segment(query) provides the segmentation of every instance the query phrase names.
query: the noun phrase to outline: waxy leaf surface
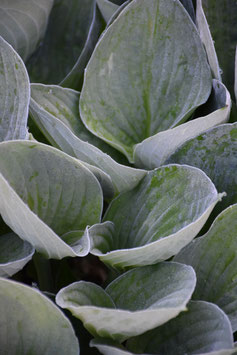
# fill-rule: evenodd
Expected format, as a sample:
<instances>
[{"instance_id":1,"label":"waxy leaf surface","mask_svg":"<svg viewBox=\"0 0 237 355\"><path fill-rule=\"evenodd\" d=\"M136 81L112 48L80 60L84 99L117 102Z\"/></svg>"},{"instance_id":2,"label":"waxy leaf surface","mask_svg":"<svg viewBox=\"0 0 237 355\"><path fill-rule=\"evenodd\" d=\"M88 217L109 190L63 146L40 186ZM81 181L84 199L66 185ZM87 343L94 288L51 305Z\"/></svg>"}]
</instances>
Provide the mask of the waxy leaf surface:
<instances>
[{"instance_id":1,"label":"waxy leaf surface","mask_svg":"<svg viewBox=\"0 0 237 355\"><path fill-rule=\"evenodd\" d=\"M103 220L104 224L95 225L89 229L91 240L91 253L100 257L101 260L117 268L151 264L167 259L176 254L196 236L206 221L212 210L220 198L214 186L207 176L200 170L188 166L170 165L149 172L136 188L126 193L120 194L109 206Z\"/></svg>"},{"instance_id":2,"label":"waxy leaf surface","mask_svg":"<svg viewBox=\"0 0 237 355\"><path fill-rule=\"evenodd\" d=\"M211 303L200 301L191 301L187 306L188 312L182 312L179 316L160 327L152 330L138 337L128 340L127 344L127 348L135 353L158 354L173 355L175 350L176 355L210 354L211 355L229 355L234 353L233 337L230 323L228 318L224 312L218 307Z\"/></svg>"},{"instance_id":3,"label":"waxy leaf surface","mask_svg":"<svg viewBox=\"0 0 237 355\"><path fill-rule=\"evenodd\" d=\"M56 355L60 354L65 355L79 355L79 345L72 326L69 321L59 309L46 297L37 290L16 282L0 278L0 307L1 311L0 326L1 331L0 334L1 354L11 354L24 355L28 354L41 355Z\"/></svg>"},{"instance_id":4,"label":"waxy leaf surface","mask_svg":"<svg viewBox=\"0 0 237 355\"><path fill-rule=\"evenodd\" d=\"M117 18L104 33L99 41L86 69L84 83L80 103L81 117L86 126L95 134L125 154L133 162L133 146L147 138L161 131L169 129L186 120L196 108L207 100L211 89L211 79L210 70L203 47L195 26L187 13L179 1L167 0L136 0L127 5Z\"/></svg>"},{"instance_id":5,"label":"waxy leaf surface","mask_svg":"<svg viewBox=\"0 0 237 355\"><path fill-rule=\"evenodd\" d=\"M136 145L134 152L134 159L136 166L149 169L153 169L164 164L165 160L180 146L186 141L204 132L208 129L227 121L229 117L231 108L231 98L229 92L222 83L216 80L213 80L213 91L210 100L210 105L212 112L202 117L197 118L173 128L159 133L145 140L141 143Z\"/></svg>"},{"instance_id":6,"label":"waxy leaf surface","mask_svg":"<svg viewBox=\"0 0 237 355\"><path fill-rule=\"evenodd\" d=\"M166 162L167 163L175 163L192 165L201 169L209 176L219 191L224 191L228 194L218 206L217 205L216 211L221 211L226 207L237 202L237 180L236 176L237 162L237 123L232 124L224 124L211 129L200 135L186 142L174 152Z\"/></svg>"},{"instance_id":7,"label":"waxy leaf surface","mask_svg":"<svg viewBox=\"0 0 237 355\"><path fill-rule=\"evenodd\" d=\"M0 187L1 195L0 212L4 221L23 239L31 243L35 249L47 257L60 258L67 256L86 255L89 251L90 245L86 227L100 221L102 209L102 191L98 182L94 175L77 160L58 150L40 143L27 141L13 141L0 143L0 170L1 174Z\"/></svg>"},{"instance_id":8,"label":"waxy leaf surface","mask_svg":"<svg viewBox=\"0 0 237 355\"><path fill-rule=\"evenodd\" d=\"M0 236L0 277L9 277L13 275L23 268L31 259L35 251L33 247L28 243L19 238L16 234L12 232L13 233L8 233Z\"/></svg>"},{"instance_id":9,"label":"waxy leaf surface","mask_svg":"<svg viewBox=\"0 0 237 355\"><path fill-rule=\"evenodd\" d=\"M176 261L194 266L197 276L197 286L193 297L198 300L199 299L215 303L224 310L229 317L233 328L233 332L237 330L237 280L236 276L237 262L237 206L236 204L226 209L217 217L209 231L203 237L196 239L180 252L175 258Z\"/></svg>"},{"instance_id":10,"label":"waxy leaf surface","mask_svg":"<svg viewBox=\"0 0 237 355\"><path fill-rule=\"evenodd\" d=\"M57 304L63 308L69 309L73 315L81 319L87 329L95 336L110 338L122 342L126 339L136 334L140 334L146 331L164 323L176 316L182 311L186 309L186 305L192 294L195 287L196 279L193 269L185 265L170 262L164 263L131 270L116 279L104 290L100 287L94 284L82 281L70 285L59 291L56 297Z\"/></svg>"},{"instance_id":11,"label":"waxy leaf surface","mask_svg":"<svg viewBox=\"0 0 237 355\"><path fill-rule=\"evenodd\" d=\"M32 85L32 97L30 107L31 114L35 122L40 128L44 134L55 147L59 148L68 154L99 169L103 175L104 173L111 178L115 192L117 193L129 190L137 185L146 174L145 170L135 169L118 163L110 156L120 159L119 154L106 144L90 133L84 126L80 120L78 109L78 103L79 93L75 91L55 86ZM105 181L103 188L111 198L111 181Z\"/></svg>"},{"instance_id":12,"label":"waxy leaf surface","mask_svg":"<svg viewBox=\"0 0 237 355\"><path fill-rule=\"evenodd\" d=\"M12 47L0 36L0 111L0 142L2 141L16 139L27 139L28 135L27 124L29 107L30 97L30 85L28 75L26 69L22 60Z\"/></svg>"},{"instance_id":13,"label":"waxy leaf surface","mask_svg":"<svg viewBox=\"0 0 237 355\"><path fill-rule=\"evenodd\" d=\"M9 43L10 43L19 54L24 61L32 54L37 47L44 36L46 29L49 15L53 5L53 0L39 0L41 1L33 0L1 0L0 7L0 35Z\"/></svg>"}]
</instances>

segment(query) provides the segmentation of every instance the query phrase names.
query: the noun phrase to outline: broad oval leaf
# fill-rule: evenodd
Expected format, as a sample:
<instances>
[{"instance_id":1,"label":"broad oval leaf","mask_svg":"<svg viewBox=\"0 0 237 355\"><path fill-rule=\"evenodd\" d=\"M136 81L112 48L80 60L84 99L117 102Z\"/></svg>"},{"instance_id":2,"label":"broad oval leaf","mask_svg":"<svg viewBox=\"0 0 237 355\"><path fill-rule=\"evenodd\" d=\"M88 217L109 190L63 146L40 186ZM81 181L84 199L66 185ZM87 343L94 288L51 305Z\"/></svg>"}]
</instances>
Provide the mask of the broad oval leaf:
<instances>
[{"instance_id":1,"label":"broad oval leaf","mask_svg":"<svg viewBox=\"0 0 237 355\"><path fill-rule=\"evenodd\" d=\"M186 166L170 165L149 172L136 188L126 193L119 195L109 206L104 217L104 225L95 225L89 229L91 240L91 253L98 256L104 262L118 268L151 264L167 259L176 254L196 236L206 221L212 210L220 198L213 184L201 170Z\"/></svg>"},{"instance_id":2,"label":"broad oval leaf","mask_svg":"<svg viewBox=\"0 0 237 355\"><path fill-rule=\"evenodd\" d=\"M43 130L44 115L49 114L53 116L53 118L58 119L66 125L71 131L75 135L80 139L93 145L109 155L116 160L122 161L122 163L127 163L126 157L94 135L85 127L80 118L78 106L80 95L78 91L54 85L35 84L31 84L31 100L30 111L35 123L41 127L43 132L49 140L53 141L53 138L46 129ZM54 120L56 128L57 120Z\"/></svg>"},{"instance_id":3,"label":"broad oval leaf","mask_svg":"<svg viewBox=\"0 0 237 355\"><path fill-rule=\"evenodd\" d=\"M194 295L194 299L199 299L209 301L215 303L224 310L229 317L233 328L234 333L237 329L237 280L236 276L237 262L237 203L222 212L216 219L208 232L202 237L195 240L180 252L175 258L176 261L191 265L193 266L197 274L197 286Z\"/></svg>"},{"instance_id":4,"label":"broad oval leaf","mask_svg":"<svg viewBox=\"0 0 237 355\"><path fill-rule=\"evenodd\" d=\"M1 36L0 38L0 54L1 52L0 61L0 111L0 141L16 139L28 139L27 123L30 98L30 85L28 75L26 69L22 60L12 47L12 46L5 41ZM1 11L1 4L0 9Z\"/></svg>"},{"instance_id":5,"label":"broad oval leaf","mask_svg":"<svg viewBox=\"0 0 237 355\"><path fill-rule=\"evenodd\" d=\"M53 145L59 148L68 154L99 169L104 171L111 178L116 194L129 190L136 186L146 173L144 170L136 169L119 164L107 154L100 150L101 149L113 156L115 155L112 147L108 150L108 146L103 142L86 130L84 126L80 121L78 109L78 103L79 93L69 89L61 88L57 86L34 85L32 86L32 97L30 107L30 112L35 122ZM107 188L109 187L110 183L106 182ZM104 185L104 191L106 188Z\"/></svg>"},{"instance_id":6,"label":"broad oval leaf","mask_svg":"<svg viewBox=\"0 0 237 355\"><path fill-rule=\"evenodd\" d=\"M210 129L204 133L188 141L176 150L165 163L175 163L192 165L201 169L210 177L219 191L224 191L228 194L216 208L216 212L220 211L228 206L237 202L237 195L236 191L237 187L236 177L237 161L237 123L232 124L224 124L214 128Z\"/></svg>"},{"instance_id":7,"label":"broad oval leaf","mask_svg":"<svg viewBox=\"0 0 237 355\"><path fill-rule=\"evenodd\" d=\"M137 268L127 272L115 280L104 290L100 287L94 284L82 281L68 286L59 291L56 297L56 302L59 306L70 310L74 316L81 319L86 329L95 336L110 338L122 342L126 339L136 334L137 335L164 323L178 315L181 311L186 309L186 305L192 294L195 287L196 279L192 268L176 263L171 262L165 263L166 262L155 265Z\"/></svg>"},{"instance_id":8,"label":"broad oval leaf","mask_svg":"<svg viewBox=\"0 0 237 355\"><path fill-rule=\"evenodd\" d=\"M67 256L83 256L88 254L90 246L88 232L86 227L100 221L102 209L102 193L99 183L92 173L77 160L54 148L33 141L12 141L0 143L0 192L1 190L0 212L4 221L23 239L31 243L35 249L47 257L60 258Z\"/></svg>"},{"instance_id":9,"label":"broad oval leaf","mask_svg":"<svg viewBox=\"0 0 237 355\"><path fill-rule=\"evenodd\" d=\"M59 354L66 355L79 355L79 345L71 324L61 311L50 300L37 290L16 282L0 278L0 307L1 311L0 326L1 331L0 334L1 354L14 354L23 355L27 354L42 355L55 355Z\"/></svg>"},{"instance_id":10,"label":"broad oval leaf","mask_svg":"<svg viewBox=\"0 0 237 355\"><path fill-rule=\"evenodd\" d=\"M9 277L13 275L23 268L31 259L33 255L35 250L29 243L22 240L14 233L8 233L0 236L0 277Z\"/></svg>"},{"instance_id":11,"label":"broad oval leaf","mask_svg":"<svg viewBox=\"0 0 237 355\"><path fill-rule=\"evenodd\" d=\"M67 86L78 88L82 79L84 69L90 56L102 29L102 25L97 18L96 5L96 0L55 0L49 19L47 30L43 42L27 63L27 68L32 82L37 82L55 84L65 80L66 77L71 74L72 77L67 78Z\"/></svg>"},{"instance_id":12,"label":"broad oval leaf","mask_svg":"<svg viewBox=\"0 0 237 355\"><path fill-rule=\"evenodd\" d=\"M207 100L211 89L211 79L210 70L203 47L195 26L187 13L179 1L167 0L138 0L130 3L104 33L97 45L87 67L80 103L81 118L89 130L125 154L133 162L133 146L147 138L161 131L169 129L186 120L196 108Z\"/></svg>"},{"instance_id":13,"label":"broad oval leaf","mask_svg":"<svg viewBox=\"0 0 237 355\"><path fill-rule=\"evenodd\" d=\"M40 2L35 0L11 0L10 2L7 0L1 0L0 9L0 35L14 47L24 61L32 54L42 39L45 33L50 12L53 5L53 0L40 0Z\"/></svg>"},{"instance_id":14,"label":"broad oval leaf","mask_svg":"<svg viewBox=\"0 0 237 355\"><path fill-rule=\"evenodd\" d=\"M141 143L136 145L134 151L134 159L136 166L137 166L149 169L153 169L164 164L165 160L180 146L186 141L204 132L208 129L227 121L229 117L231 108L231 98L229 93L225 86L220 82L216 80L213 80L212 105L212 112L205 116L197 118L173 128L159 133L145 140Z\"/></svg>"},{"instance_id":15,"label":"broad oval leaf","mask_svg":"<svg viewBox=\"0 0 237 355\"><path fill-rule=\"evenodd\" d=\"M200 301L191 301L188 305L188 311L182 313L162 326L152 330L142 335L128 340L127 344L127 348L135 353L158 354L173 355L175 350L175 355L189 355L198 354L202 355L206 354L215 355L229 355L234 353L233 337L230 323L228 318L224 312L218 307L211 303Z\"/></svg>"}]
</instances>

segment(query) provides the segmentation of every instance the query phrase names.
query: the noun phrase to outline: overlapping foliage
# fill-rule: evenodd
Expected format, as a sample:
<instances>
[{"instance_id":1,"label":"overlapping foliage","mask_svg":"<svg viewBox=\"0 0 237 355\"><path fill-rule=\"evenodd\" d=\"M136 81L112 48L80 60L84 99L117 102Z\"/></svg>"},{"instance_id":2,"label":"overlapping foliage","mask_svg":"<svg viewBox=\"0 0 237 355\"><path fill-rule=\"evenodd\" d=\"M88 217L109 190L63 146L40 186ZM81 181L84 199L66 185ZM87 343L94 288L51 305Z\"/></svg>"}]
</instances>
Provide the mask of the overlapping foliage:
<instances>
[{"instance_id":1,"label":"overlapping foliage","mask_svg":"<svg viewBox=\"0 0 237 355\"><path fill-rule=\"evenodd\" d=\"M201 1L181 0L88 0L12 1L10 6L6 0L0 3L0 274L0 348L2 354L87 354L126 355L143 354L172 355L195 354L226 355L235 353L234 334L237 330L237 189L237 115L230 107L237 96L237 85L227 88L223 82L217 56Z\"/></svg>"}]
</instances>

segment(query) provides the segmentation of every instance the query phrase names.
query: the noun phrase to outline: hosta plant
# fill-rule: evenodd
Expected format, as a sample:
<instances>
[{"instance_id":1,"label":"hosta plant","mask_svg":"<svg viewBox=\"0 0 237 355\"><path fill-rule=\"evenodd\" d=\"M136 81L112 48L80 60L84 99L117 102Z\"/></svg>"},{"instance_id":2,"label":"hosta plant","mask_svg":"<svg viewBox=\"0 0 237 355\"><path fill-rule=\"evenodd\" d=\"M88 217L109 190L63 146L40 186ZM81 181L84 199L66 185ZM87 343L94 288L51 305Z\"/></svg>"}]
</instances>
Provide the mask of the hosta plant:
<instances>
[{"instance_id":1,"label":"hosta plant","mask_svg":"<svg viewBox=\"0 0 237 355\"><path fill-rule=\"evenodd\" d=\"M91 0L13 1L0 1L0 264L0 354L63 354L149 355L197 354L226 355L235 353L235 333L237 329L237 196L236 192L237 144L237 126L232 97L222 81L221 70L205 14L206 2L186 0Z\"/></svg>"}]
</instances>

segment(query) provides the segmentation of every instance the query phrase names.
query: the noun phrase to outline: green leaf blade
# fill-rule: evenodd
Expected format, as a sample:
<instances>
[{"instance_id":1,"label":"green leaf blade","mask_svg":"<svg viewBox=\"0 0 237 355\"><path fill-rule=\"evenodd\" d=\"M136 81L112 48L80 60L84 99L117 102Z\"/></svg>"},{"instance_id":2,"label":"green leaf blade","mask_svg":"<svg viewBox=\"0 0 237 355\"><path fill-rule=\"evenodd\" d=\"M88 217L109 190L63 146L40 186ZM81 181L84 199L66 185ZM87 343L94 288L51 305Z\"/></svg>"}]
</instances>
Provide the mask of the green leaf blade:
<instances>
[{"instance_id":1,"label":"green leaf blade","mask_svg":"<svg viewBox=\"0 0 237 355\"><path fill-rule=\"evenodd\" d=\"M8 233L0 236L0 277L10 277L16 273L24 267L31 259L35 251L33 247L28 243L22 240L14 233Z\"/></svg>"},{"instance_id":2,"label":"green leaf blade","mask_svg":"<svg viewBox=\"0 0 237 355\"><path fill-rule=\"evenodd\" d=\"M202 171L193 169L187 166L168 165L147 173L145 177L135 189L120 195L111 203L104 217L103 222L112 222L114 226L110 231L110 225L104 224L104 230L95 225L89 230L92 246L91 253L100 257L102 261L116 268L152 264L167 259L176 253L193 239L203 226L215 205L221 197L210 180Z\"/></svg>"},{"instance_id":3,"label":"green leaf blade","mask_svg":"<svg viewBox=\"0 0 237 355\"><path fill-rule=\"evenodd\" d=\"M78 111L78 98L79 94L75 91L55 86L36 85L32 84L32 96L30 107L31 114L35 122L40 128L44 134L54 146L69 154L74 157L99 169L111 178L113 184L112 189L114 188L116 194L129 190L138 184L146 173L144 170L136 169L117 163L112 157L115 155L112 147L109 147L103 142L86 130L80 119ZM111 183L105 175L105 183L104 190L111 189ZM103 150L111 155L105 154ZM109 197L113 196L113 192Z\"/></svg>"},{"instance_id":4,"label":"green leaf blade","mask_svg":"<svg viewBox=\"0 0 237 355\"><path fill-rule=\"evenodd\" d=\"M102 193L99 183L92 173L75 159L55 149L40 143L27 141L14 141L1 143L0 148L2 157L0 161L2 201L0 206L3 219L20 237L30 242L39 251L50 257L61 258L68 255L75 256L74 248L79 248L75 244L75 235L69 239L73 242L73 248L60 239L68 232L77 231L79 246L86 245L81 255L86 255L89 251L89 237L85 227L100 222L102 207Z\"/></svg>"},{"instance_id":5,"label":"green leaf blade","mask_svg":"<svg viewBox=\"0 0 237 355\"><path fill-rule=\"evenodd\" d=\"M185 354L189 355L194 354L211 354L215 355L222 354L231 354L234 352L233 345L233 338L230 325L228 318L220 308L211 303L200 301L191 301L188 305L188 312L183 312L176 318L162 326L146 333L138 337L129 339L127 343L127 348L134 353L159 354L173 355L174 348L177 355L181 355Z\"/></svg>"},{"instance_id":6,"label":"green leaf blade","mask_svg":"<svg viewBox=\"0 0 237 355\"><path fill-rule=\"evenodd\" d=\"M229 92L222 83L216 80L213 80L213 99L214 103L213 112L205 116L197 118L173 128L159 133L151 137L136 145L134 151L134 159L136 166L148 169L153 169L164 164L165 162L172 153L188 140L204 132L208 129L228 121L230 115L231 105L231 98Z\"/></svg>"},{"instance_id":7,"label":"green leaf blade","mask_svg":"<svg viewBox=\"0 0 237 355\"><path fill-rule=\"evenodd\" d=\"M0 335L1 351L5 354L12 354L16 353L20 355L31 354L39 355L44 354L51 355L49 354L75 355L79 355L79 345L71 324L61 311L50 301L38 291L22 284L0 278L0 301L1 315L0 325L1 331Z\"/></svg>"},{"instance_id":8,"label":"green leaf blade","mask_svg":"<svg viewBox=\"0 0 237 355\"><path fill-rule=\"evenodd\" d=\"M163 263L147 267L134 269L124 274L111 283L105 290L93 284L81 281L68 286L59 291L56 297L57 304L63 308L69 309L74 315L83 321L84 325L93 335L112 339L122 342L134 334L141 334L147 329L151 329L158 325L162 324L173 318L184 309L195 287L196 279L192 268L176 263L168 263ZM166 281L168 276L170 282ZM145 281L144 286L141 281Z\"/></svg>"},{"instance_id":9,"label":"green leaf blade","mask_svg":"<svg viewBox=\"0 0 237 355\"><path fill-rule=\"evenodd\" d=\"M76 88L80 86L84 68L89 58L91 51L90 46L94 47L93 45L98 38L102 26L96 24L94 32L92 28L96 20L96 0L56 0L51 12L47 29L42 45L38 49L29 59L27 63L27 68L32 82L38 82L48 84L57 84L66 81L71 87ZM91 31L96 39L90 40Z\"/></svg>"},{"instance_id":10,"label":"green leaf blade","mask_svg":"<svg viewBox=\"0 0 237 355\"><path fill-rule=\"evenodd\" d=\"M233 328L233 333L237 328L237 317L236 306L237 302L236 291L237 287L236 268L237 267L236 246L237 240L236 235L237 225L236 221L237 211L237 205L235 204L222 212L216 219L208 232L202 237L195 240L175 257L176 261L192 265L196 271L198 280L196 289L194 295L194 299L200 299L215 303L224 310L229 317Z\"/></svg>"},{"instance_id":11,"label":"green leaf blade","mask_svg":"<svg viewBox=\"0 0 237 355\"><path fill-rule=\"evenodd\" d=\"M236 188L237 146L237 123L231 124L223 124L208 130L201 134L187 141L181 146L166 160L166 164L173 163L186 164L197 167L204 171L211 179L219 191L225 191L227 195L215 210L215 216L225 208L237 202Z\"/></svg>"},{"instance_id":12,"label":"green leaf blade","mask_svg":"<svg viewBox=\"0 0 237 355\"><path fill-rule=\"evenodd\" d=\"M1 128L0 133L0 141L19 139L28 139L28 134L27 125L29 105L30 95L30 85L28 75L26 69L22 60L12 47L0 36L0 49L1 53L0 60L0 80L1 84L0 93L0 101L1 111L0 124Z\"/></svg>"},{"instance_id":13,"label":"green leaf blade","mask_svg":"<svg viewBox=\"0 0 237 355\"><path fill-rule=\"evenodd\" d=\"M24 61L32 54L37 47L44 36L46 29L49 15L53 5L53 0L41 0L40 3L34 0L20 0L22 1L13 0L10 2L7 0L2 0L0 6L0 35L13 46L16 51L17 51Z\"/></svg>"},{"instance_id":14,"label":"green leaf blade","mask_svg":"<svg viewBox=\"0 0 237 355\"><path fill-rule=\"evenodd\" d=\"M210 70L207 63L205 54L195 27L187 13L179 2L167 1L152 1L144 2L140 0L127 5L118 17L106 31L100 40L87 67L84 84L80 101L80 110L82 119L88 129L125 154L132 162L133 146L150 136L172 127L185 120L197 106L206 101L210 93ZM185 48L190 40L195 44L191 47ZM174 73L165 78L163 73ZM178 29L174 24L179 23ZM197 58L203 59L197 62Z\"/></svg>"}]
</instances>

